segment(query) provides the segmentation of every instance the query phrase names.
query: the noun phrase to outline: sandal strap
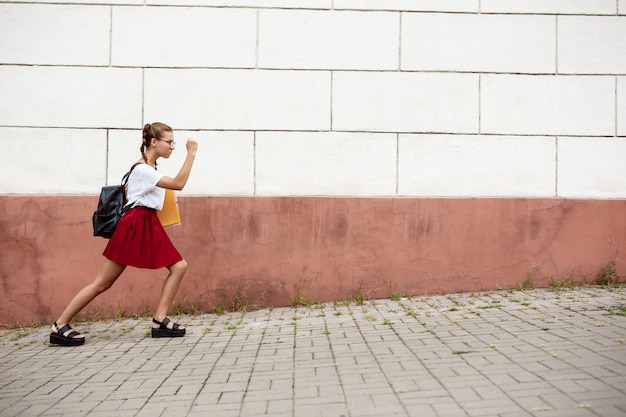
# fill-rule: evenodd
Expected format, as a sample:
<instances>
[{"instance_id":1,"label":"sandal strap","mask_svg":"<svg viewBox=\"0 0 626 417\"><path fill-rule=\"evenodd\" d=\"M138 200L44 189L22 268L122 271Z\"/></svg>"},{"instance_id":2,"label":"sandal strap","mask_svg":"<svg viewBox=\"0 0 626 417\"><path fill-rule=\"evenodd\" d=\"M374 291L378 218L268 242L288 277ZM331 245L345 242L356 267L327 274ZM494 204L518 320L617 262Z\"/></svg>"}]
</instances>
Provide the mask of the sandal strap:
<instances>
[{"instance_id":1,"label":"sandal strap","mask_svg":"<svg viewBox=\"0 0 626 417\"><path fill-rule=\"evenodd\" d=\"M159 321L154 318L153 318L152 322L160 326L159 328L163 330L175 330L175 331L179 330L179 324L175 323L173 323L172 329L170 329L166 326L172 321L167 317L162 320L164 321Z\"/></svg>"},{"instance_id":2,"label":"sandal strap","mask_svg":"<svg viewBox=\"0 0 626 417\"><path fill-rule=\"evenodd\" d=\"M153 317L153 321L154 323L159 325L160 327L160 329L167 330L167 324L169 324L170 320L168 317L166 317L161 321L159 321L154 318Z\"/></svg>"},{"instance_id":3,"label":"sandal strap","mask_svg":"<svg viewBox=\"0 0 626 417\"><path fill-rule=\"evenodd\" d=\"M77 336L81 334L76 331L72 330L73 329L72 328L69 323L64 326L60 328L59 328L57 323L55 321L54 326L58 335L67 339L74 339L76 335ZM65 334L66 332L70 331L71 329L72 331L66 335Z\"/></svg>"},{"instance_id":4,"label":"sandal strap","mask_svg":"<svg viewBox=\"0 0 626 417\"><path fill-rule=\"evenodd\" d=\"M69 323L64 326L60 328L58 326L56 322L55 321L54 325L56 329L58 334L62 336L68 331L72 329L72 328Z\"/></svg>"}]
</instances>

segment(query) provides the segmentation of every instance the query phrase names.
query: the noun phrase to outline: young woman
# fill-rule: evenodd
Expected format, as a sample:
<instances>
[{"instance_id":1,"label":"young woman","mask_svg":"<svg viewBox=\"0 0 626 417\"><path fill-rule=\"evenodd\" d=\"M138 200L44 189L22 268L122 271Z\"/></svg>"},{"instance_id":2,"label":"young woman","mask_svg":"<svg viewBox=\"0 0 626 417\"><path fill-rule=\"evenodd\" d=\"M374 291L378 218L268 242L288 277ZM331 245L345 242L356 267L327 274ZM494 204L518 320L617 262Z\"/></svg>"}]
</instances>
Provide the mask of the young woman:
<instances>
[{"instance_id":1,"label":"young woman","mask_svg":"<svg viewBox=\"0 0 626 417\"><path fill-rule=\"evenodd\" d=\"M52 327L50 338L50 344L66 346L76 346L84 344L86 337L72 329L69 323L73 317L99 295L110 288L128 265L140 268L156 269L166 266L170 273L165 280L152 325L152 337L182 337L185 333L185 328L171 321L167 316L168 309L177 291L187 268L187 263L175 248L163 228L155 211L161 209L164 201L165 189L182 190L188 180L198 146L196 141L188 139L186 144L187 152L186 158L178 174L173 178L162 175L156 170L158 158L169 158L175 146L172 128L162 123L145 124L143 130L142 157L129 176L127 191L128 205L132 207L121 218L113 235L104 250L105 262L95 280L78 292Z\"/></svg>"}]
</instances>

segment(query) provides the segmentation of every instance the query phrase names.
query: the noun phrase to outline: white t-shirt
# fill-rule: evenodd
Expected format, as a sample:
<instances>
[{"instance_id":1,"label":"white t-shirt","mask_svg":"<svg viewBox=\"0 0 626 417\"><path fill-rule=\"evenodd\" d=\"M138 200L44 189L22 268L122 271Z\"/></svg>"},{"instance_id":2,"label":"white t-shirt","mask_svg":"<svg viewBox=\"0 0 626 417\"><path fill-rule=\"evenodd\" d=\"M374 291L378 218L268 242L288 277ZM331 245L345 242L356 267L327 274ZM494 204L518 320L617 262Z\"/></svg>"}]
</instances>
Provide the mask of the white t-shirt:
<instances>
[{"instance_id":1,"label":"white t-shirt","mask_svg":"<svg viewBox=\"0 0 626 417\"><path fill-rule=\"evenodd\" d=\"M162 210L165 194L165 189L155 186L164 175L148 165L143 163L136 166L130 174L127 185L127 202L133 206L143 206L158 210Z\"/></svg>"}]
</instances>

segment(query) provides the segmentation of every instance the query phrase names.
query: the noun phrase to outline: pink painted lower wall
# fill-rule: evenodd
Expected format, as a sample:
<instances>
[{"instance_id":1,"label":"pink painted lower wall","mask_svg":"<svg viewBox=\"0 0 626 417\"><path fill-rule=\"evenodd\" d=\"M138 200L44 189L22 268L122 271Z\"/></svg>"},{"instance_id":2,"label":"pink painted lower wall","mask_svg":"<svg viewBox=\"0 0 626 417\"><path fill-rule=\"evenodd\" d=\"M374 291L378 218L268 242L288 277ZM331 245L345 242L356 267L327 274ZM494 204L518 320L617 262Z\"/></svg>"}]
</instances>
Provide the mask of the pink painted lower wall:
<instances>
[{"instance_id":1,"label":"pink painted lower wall","mask_svg":"<svg viewBox=\"0 0 626 417\"><path fill-rule=\"evenodd\" d=\"M619 258L626 243L626 200L584 200L525 198L338 198L307 197L183 197L179 201L183 225L167 228L173 242L190 264L175 304L212 311L219 307L245 306L249 308L291 305L295 301L326 302L354 297L379 298L517 287L529 277L536 287L549 285L550 281L593 281L599 270L615 258L618 275L626 275L626 263ZM98 274L106 240L92 236L91 217L98 198L93 196L0 196L0 325L28 324L56 319L71 297ZM83 317L141 313L154 309L167 271L128 269L110 290L100 296L83 312Z\"/></svg>"}]
</instances>

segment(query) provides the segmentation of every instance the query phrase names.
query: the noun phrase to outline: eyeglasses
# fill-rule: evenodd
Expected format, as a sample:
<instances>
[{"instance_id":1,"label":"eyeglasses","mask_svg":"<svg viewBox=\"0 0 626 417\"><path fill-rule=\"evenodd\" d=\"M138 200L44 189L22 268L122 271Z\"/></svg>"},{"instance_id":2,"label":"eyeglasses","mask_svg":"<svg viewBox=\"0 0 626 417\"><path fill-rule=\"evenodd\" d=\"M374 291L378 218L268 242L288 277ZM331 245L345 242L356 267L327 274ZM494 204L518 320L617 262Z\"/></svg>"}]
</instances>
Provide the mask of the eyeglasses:
<instances>
[{"instance_id":1,"label":"eyeglasses","mask_svg":"<svg viewBox=\"0 0 626 417\"><path fill-rule=\"evenodd\" d=\"M163 141L166 143L172 148L176 146L176 142L173 140L165 140L156 138L158 139L156 140Z\"/></svg>"}]
</instances>

